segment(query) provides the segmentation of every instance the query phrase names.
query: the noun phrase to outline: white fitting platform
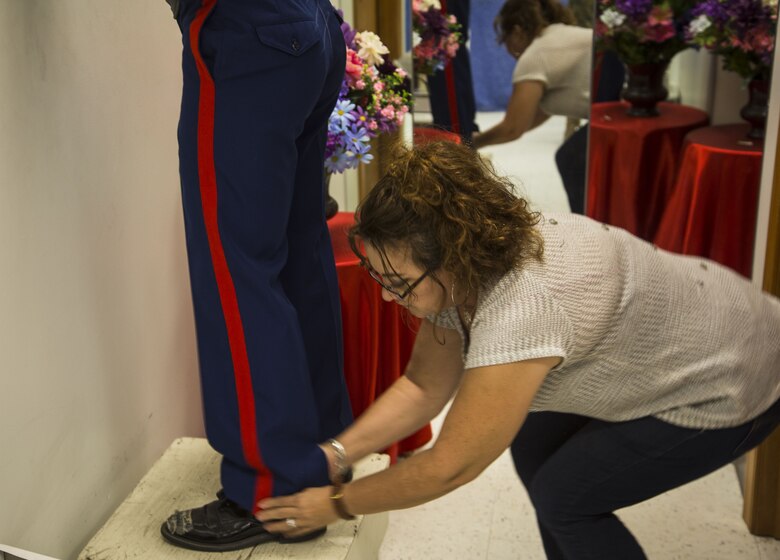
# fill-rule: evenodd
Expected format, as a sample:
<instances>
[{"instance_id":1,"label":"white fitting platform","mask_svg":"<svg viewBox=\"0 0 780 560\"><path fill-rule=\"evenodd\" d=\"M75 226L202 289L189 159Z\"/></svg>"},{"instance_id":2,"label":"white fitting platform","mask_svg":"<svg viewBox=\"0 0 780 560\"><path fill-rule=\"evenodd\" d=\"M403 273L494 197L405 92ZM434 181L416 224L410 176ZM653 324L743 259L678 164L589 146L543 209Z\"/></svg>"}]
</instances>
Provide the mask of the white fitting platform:
<instances>
[{"instance_id":1,"label":"white fitting platform","mask_svg":"<svg viewBox=\"0 0 780 560\"><path fill-rule=\"evenodd\" d=\"M160 535L160 526L169 515L175 511L199 506L213 500L220 487L218 474L220 457L203 438L182 438L176 440L143 478L134 490L92 539L80 554L78 560L260 560L271 560L297 558L311 560L375 560L389 521L387 513L359 516L355 520L338 522L330 525L324 536L308 542L293 544L266 543L251 549L219 553L204 553L177 548L166 543ZM373 454L354 466L355 479L386 469L389 464L389 456Z\"/></svg>"}]
</instances>

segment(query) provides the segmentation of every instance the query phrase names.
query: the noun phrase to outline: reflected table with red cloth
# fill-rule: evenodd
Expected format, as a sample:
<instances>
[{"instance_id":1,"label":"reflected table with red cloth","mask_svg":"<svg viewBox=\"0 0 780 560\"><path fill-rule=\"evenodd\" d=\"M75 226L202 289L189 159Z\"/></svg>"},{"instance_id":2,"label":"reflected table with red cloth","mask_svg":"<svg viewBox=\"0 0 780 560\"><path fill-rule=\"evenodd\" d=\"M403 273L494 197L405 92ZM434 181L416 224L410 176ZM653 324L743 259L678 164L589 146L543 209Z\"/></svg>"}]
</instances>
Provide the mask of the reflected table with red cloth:
<instances>
[{"instance_id":1,"label":"reflected table with red cloth","mask_svg":"<svg viewBox=\"0 0 780 560\"><path fill-rule=\"evenodd\" d=\"M458 144L462 143L461 136L453 132L442 129L435 126L415 125L413 129L413 144L417 146L438 141L446 141Z\"/></svg>"},{"instance_id":2,"label":"reflected table with red cloth","mask_svg":"<svg viewBox=\"0 0 780 560\"><path fill-rule=\"evenodd\" d=\"M670 103L658 103L660 116L651 118L630 117L626 114L627 104L623 102L594 103L591 110L586 215L599 221L620 227L648 241L652 241L673 188L685 135L690 131L708 124L708 114L696 108Z\"/></svg>"},{"instance_id":3,"label":"reflected table with red cloth","mask_svg":"<svg viewBox=\"0 0 780 560\"><path fill-rule=\"evenodd\" d=\"M344 347L344 372L354 414L356 418L403 374L413 347L418 320L407 313L400 305L383 300L380 287L359 264L359 260L352 251L347 240L346 232L354 223L354 214L349 212L340 212L328 221L334 253L339 284ZM400 454L408 453L422 446L431 440L432 432L429 425L385 450L394 462Z\"/></svg>"},{"instance_id":4,"label":"reflected table with red cloth","mask_svg":"<svg viewBox=\"0 0 780 560\"><path fill-rule=\"evenodd\" d=\"M654 242L661 248L675 252L706 257L728 266L749 278L751 273L763 147L763 141L746 139L749 125L736 124L707 127L692 132L687 136L683 158L674 190Z\"/></svg>"}]
</instances>

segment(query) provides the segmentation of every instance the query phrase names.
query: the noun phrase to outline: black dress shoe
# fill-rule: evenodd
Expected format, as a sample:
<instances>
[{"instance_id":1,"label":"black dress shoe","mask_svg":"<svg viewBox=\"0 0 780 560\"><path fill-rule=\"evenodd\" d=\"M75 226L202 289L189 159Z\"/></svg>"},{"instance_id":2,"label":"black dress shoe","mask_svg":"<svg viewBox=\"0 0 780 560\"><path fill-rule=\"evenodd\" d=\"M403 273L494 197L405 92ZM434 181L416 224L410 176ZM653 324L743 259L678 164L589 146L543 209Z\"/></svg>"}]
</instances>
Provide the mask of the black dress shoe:
<instances>
[{"instance_id":1,"label":"black dress shoe","mask_svg":"<svg viewBox=\"0 0 780 560\"><path fill-rule=\"evenodd\" d=\"M178 511L169 517L161 527L161 533L165 540L174 545L193 550L213 552L219 552L243 549L269 542L291 543L307 541L318 537L325 533L325 527L300 536L288 538L276 533L271 533L264 529L262 523L249 512L225 497L221 490L217 495L218 499L201 507L183 511Z\"/></svg>"}]
</instances>

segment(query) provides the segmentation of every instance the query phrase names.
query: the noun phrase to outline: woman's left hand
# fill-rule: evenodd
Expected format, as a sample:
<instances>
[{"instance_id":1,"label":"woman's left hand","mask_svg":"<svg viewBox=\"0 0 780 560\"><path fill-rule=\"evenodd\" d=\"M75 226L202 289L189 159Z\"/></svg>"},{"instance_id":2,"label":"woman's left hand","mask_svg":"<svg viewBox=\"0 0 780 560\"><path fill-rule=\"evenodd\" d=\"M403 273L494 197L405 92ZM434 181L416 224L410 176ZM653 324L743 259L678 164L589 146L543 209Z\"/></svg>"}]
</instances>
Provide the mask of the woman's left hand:
<instances>
[{"instance_id":1,"label":"woman's left hand","mask_svg":"<svg viewBox=\"0 0 780 560\"><path fill-rule=\"evenodd\" d=\"M327 525L339 519L330 499L330 487L307 488L295 495L268 498L259 502L260 511L256 515L257 519L263 522L265 529L270 532L282 534L287 537L293 537L300 536Z\"/></svg>"}]
</instances>

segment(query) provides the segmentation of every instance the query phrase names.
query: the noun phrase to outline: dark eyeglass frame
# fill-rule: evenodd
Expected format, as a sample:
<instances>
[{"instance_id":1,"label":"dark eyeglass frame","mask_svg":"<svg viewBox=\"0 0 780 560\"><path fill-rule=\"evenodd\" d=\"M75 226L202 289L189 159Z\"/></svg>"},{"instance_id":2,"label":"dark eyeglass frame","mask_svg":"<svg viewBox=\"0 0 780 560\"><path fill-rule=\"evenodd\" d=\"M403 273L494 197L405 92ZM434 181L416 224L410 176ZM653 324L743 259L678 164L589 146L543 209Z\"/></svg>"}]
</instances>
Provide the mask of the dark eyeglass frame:
<instances>
[{"instance_id":1,"label":"dark eyeglass frame","mask_svg":"<svg viewBox=\"0 0 780 560\"><path fill-rule=\"evenodd\" d=\"M361 265L368 273L370 277L389 293L400 300L406 299L417 286L431 274L432 270L430 269L426 269L421 276L408 285L403 291L399 291L395 288L386 284L383 278L379 272L375 270L365 258L361 258Z\"/></svg>"}]
</instances>

